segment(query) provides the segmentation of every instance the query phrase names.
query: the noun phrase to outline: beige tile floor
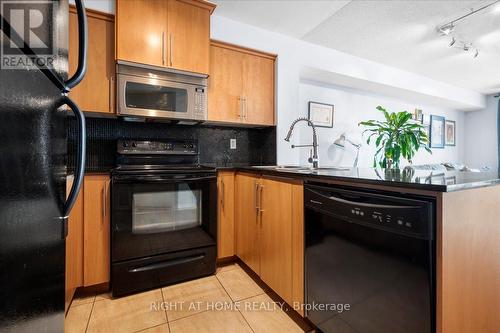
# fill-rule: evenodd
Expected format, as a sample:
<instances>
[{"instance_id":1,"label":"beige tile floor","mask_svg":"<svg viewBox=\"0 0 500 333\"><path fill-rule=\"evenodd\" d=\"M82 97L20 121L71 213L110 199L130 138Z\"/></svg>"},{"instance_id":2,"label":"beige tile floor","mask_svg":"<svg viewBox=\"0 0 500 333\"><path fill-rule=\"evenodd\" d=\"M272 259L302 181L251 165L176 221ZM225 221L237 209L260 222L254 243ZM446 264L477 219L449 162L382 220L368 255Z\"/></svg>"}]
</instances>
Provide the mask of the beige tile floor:
<instances>
[{"instance_id":1,"label":"beige tile floor","mask_svg":"<svg viewBox=\"0 0 500 333\"><path fill-rule=\"evenodd\" d=\"M65 323L65 333L94 332L144 332L151 333L162 332L181 333L204 332L248 332L252 333L269 332L303 332L297 324L281 309L280 304L275 303L236 263L218 269L216 275L112 300L109 294L105 294L74 299L68 312Z\"/></svg>"}]
</instances>

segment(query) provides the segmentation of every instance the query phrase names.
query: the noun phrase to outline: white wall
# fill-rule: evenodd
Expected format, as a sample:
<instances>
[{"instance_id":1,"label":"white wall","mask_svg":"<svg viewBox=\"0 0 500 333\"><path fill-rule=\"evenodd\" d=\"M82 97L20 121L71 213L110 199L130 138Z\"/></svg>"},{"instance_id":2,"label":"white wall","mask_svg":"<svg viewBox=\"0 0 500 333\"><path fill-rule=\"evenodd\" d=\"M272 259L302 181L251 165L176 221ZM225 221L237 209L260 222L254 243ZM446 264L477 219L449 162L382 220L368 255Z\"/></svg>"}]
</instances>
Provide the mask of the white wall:
<instances>
[{"instance_id":1,"label":"white wall","mask_svg":"<svg viewBox=\"0 0 500 333\"><path fill-rule=\"evenodd\" d=\"M492 165L497 162L494 144L485 146L481 149L475 144L474 133L479 129L487 142L491 142L497 127L493 119L495 111L491 99L487 104L484 96L479 93L432 80L418 75L289 37L218 16L216 11L211 20L211 38L278 54L276 86L277 112L277 142L278 164L297 164L305 153L296 149L292 150L289 144L282 140L285 136L291 121L307 114L307 107L304 107L304 99L308 91L313 95L317 93L330 100L329 94L339 99L338 115L346 127L352 126L358 120L349 120L351 108L343 102L349 100L353 103L359 103L362 111L355 116L360 119L377 105L382 104L394 110L401 108L413 109L417 104L426 104L435 106L418 105L425 110L449 116L459 121L467 116L466 134L460 134L465 128L457 123L457 147L438 150L429 158L418 156L414 163L422 161L439 161L464 158L472 165ZM300 82L300 77L351 87L358 87L358 91L351 91L347 88L321 89L314 93L304 87ZM115 0L85 0L85 5L90 8L110 13L115 13ZM486 109L477 114L460 115L450 109ZM301 126L294 137L301 138L308 129ZM333 157L324 152L323 160L329 162ZM348 163L347 151L341 162ZM368 153L360 161L365 166ZM361 91L371 91L372 95Z\"/></svg>"},{"instance_id":2,"label":"white wall","mask_svg":"<svg viewBox=\"0 0 500 333\"><path fill-rule=\"evenodd\" d=\"M495 171L498 167L498 130L497 126L498 108L498 99L492 96L487 97L487 106L484 110L470 113L467 113L465 117L466 125L465 135L466 139L465 144L465 159L467 164L474 167L490 166Z\"/></svg>"},{"instance_id":3,"label":"white wall","mask_svg":"<svg viewBox=\"0 0 500 333\"><path fill-rule=\"evenodd\" d=\"M116 13L115 12L115 1L113 0L83 0L86 8L92 9L112 14ZM69 0L69 3L74 5L75 4L75 0Z\"/></svg>"},{"instance_id":4,"label":"white wall","mask_svg":"<svg viewBox=\"0 0 500 333\"><path fill-rule=\"evenodd\" d=\"M334 73L338 76L356 78L350 81L361 81L371 83L365 86L383 86L384 94L370 100L359 90L345 98L353 101L356 94L364 100L358 103L367 103L363 110L372 110L383 101L387 101L388 107L396 109L402 107L413 109L417 106L437 114L450 115L458 121L457 130L462 132L464 127L459 125L463 120L463 113L453 112L451 108L419 105L402 102L391 102L389 93L398 89L386 89L396 86L406 91L413 89L413 96L424 94L437 104L437 100L455 101L451 103L443 102L442 105L476 105L476 109L484 107L485 99L483 95L441 83L414 74L366 60L348 55L344 53L305 42L238 22L213 14L211 22L211 38L278 54L276 95L277 101L277 159L279 164L299 164L308 152L302 152L297 149L291 149L289 144L283 140L288 130L290 123L297 117L307 115L307 111L300 99L301 89L300 79L305 67L311 74L311 68L315 69L316 73ZM456 148L448 148L440 151L436 151L432 157L422 160L418 156L415 162L439 162L452 160L461 161L464 157L463 150L463 136L459 135L459 141ZM294 137L301 138L304 131L309 130L301 125ZM363 156L362 165L368 165ZM344 105L345 110L349 110L348 105ZM362 117L362 112L356 117ZM352 125L357 122L351 121Z\"/></svg>"},{"instance_id":5,"label":"white wall","mask_svg":"<svg viewBox=\"0 0 500 333\"><path fill-rule=\"evenodd\" d=\"M376 151L374 141L369 147L366 143L366 137L362 137L363 128L358 126L358 122L371 119L383 120L383 114L375 109L379 104L391 112L404 111L412 112L416 108L422 109L425 114L431 114L443 116L448 119L456 121L456 146L442 149L433 149L432 155L421 149L413 160L414 164L449 162L464 162L464 156L465 116L464 112L434 106L418 105L386 96L338 86L334 86L308 81L300 81L300 110L303 115L307 117L308 102L313 101L335 105L334 123L333 128L318 128L319 153L320 165L327 166L352 166L355 156L355 148L347 144L344 150L332 144L344 131L350 139L358 143L363 143L360 152L359 167L371 167L373 163L373 157ZM292 142L311 143L311 132L307 125L300 125L305 128L301 131L300 138L296 137ZM308 150L301 152L300 164L307 164Z\"/></svg>"}]
</instances>

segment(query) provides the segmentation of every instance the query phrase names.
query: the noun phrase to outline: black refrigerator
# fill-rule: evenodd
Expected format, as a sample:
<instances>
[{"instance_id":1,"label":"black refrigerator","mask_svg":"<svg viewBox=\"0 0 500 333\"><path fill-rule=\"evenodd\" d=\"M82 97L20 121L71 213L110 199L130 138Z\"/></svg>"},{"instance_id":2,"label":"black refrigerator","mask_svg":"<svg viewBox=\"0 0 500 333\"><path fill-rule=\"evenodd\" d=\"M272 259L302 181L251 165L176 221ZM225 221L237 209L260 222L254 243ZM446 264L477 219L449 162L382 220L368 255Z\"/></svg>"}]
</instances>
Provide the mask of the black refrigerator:
<instances>
[{"instance_id":1,"label":"black refrigerator","mask_svg":"<svg viewBox=\"0 0 500 333\"><path fill-rule=\"evenodd\" d=\"M85 121L83 115L66 94L84 77L86 66L87 32L85 10L81 1L77 0L79 46L78 69L68 80L68 1L14 1L0 0L1 13L0 112L0 332L64 332L65 276L65 239L67 232L67 217L73 205L81 185L85 160ZM66 119L69 115L76 117L79 129L76 165L73 186L66 194L67 154Z\"/></svg>"}]
</instances>

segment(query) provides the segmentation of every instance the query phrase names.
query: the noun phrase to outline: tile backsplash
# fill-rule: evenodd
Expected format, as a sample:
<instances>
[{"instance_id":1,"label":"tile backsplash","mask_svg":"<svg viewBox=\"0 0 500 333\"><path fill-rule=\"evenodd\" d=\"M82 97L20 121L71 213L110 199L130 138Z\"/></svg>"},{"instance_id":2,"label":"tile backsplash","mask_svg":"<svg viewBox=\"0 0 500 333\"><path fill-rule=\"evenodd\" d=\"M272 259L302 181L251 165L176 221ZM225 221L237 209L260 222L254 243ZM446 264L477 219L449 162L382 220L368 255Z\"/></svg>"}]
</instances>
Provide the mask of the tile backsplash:
<instances>
[{"instance_id":1,"label":"tile backsplash","mask_svg":"<svg viewBox=\"0 0 500 333\"><path fill-rule=\"evenodd\" d=\"M205 125L174 125L166 123L136 122L130 122L119 119L99 118L86 118L87 142L86 171L108 171L116 165L116 143L118 139L126 139L153 140L174 138L179 139L194 139L199 141L199 164L215 166L268 165L276 164L276 127L271 127L259 129L255 128L241 128ZM74 117L69 116L67 120L68 150L68 167L71 171L75 167L76 135L77 124ZM230 139L236 139L236 149L230 149Z\"/></svg>"}]
</instances>

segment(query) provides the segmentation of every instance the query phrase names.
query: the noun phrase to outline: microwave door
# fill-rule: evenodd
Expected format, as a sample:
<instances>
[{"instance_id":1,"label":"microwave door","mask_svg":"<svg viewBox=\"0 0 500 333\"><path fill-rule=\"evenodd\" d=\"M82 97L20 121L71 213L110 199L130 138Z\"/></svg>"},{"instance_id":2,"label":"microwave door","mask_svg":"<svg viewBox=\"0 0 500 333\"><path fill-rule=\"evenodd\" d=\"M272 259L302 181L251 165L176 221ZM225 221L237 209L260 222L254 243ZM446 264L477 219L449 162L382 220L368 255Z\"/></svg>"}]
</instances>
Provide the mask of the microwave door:
<instances>
[{"instance_id":1,"label":"microwave door","mask_svg":"<svg viewBox=\"0 0 500 333\"><path fill-rule=\"evenodd\" d=\"M151 78L123 75L118 75L118 92L119 104L118 115L145 117L176 119L180 120L189 119L195 120L194 107L193 102L196 98L195 93L196 86L170 81L168 81Z\"/></svg>"}]
</instances>

